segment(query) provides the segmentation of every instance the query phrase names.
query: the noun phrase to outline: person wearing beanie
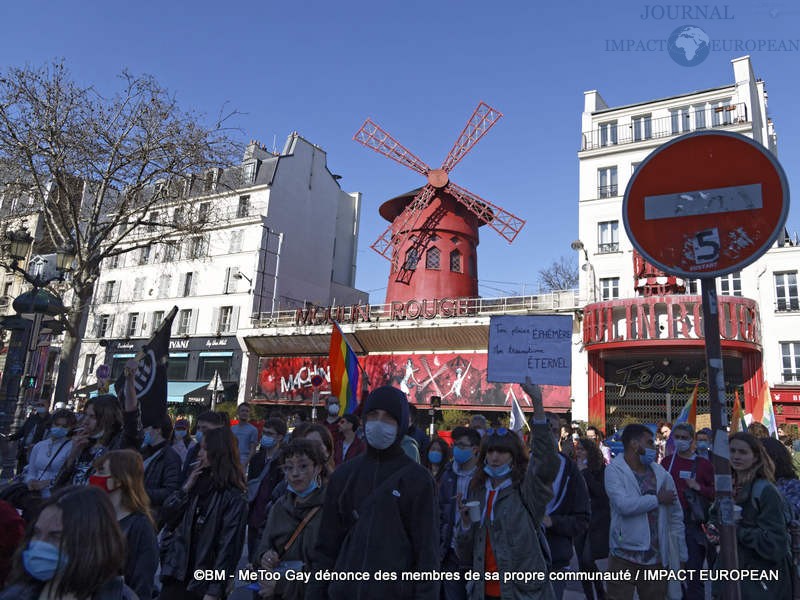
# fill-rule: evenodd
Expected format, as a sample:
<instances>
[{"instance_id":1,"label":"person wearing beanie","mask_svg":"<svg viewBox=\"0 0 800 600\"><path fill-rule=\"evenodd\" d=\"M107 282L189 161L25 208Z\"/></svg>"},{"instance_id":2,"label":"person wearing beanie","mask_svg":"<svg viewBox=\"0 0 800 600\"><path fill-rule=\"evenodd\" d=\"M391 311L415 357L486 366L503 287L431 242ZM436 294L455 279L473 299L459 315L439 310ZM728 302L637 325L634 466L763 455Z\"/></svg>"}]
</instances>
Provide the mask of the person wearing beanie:
<instances>
[{"instance_id":1,"label":"person wearing beanie","mask_svg":"<svg viewBox=\"0 0 800 600\"><path fill-rule=\"evenodd\" d=\"M362 414L367 447L365 452L341 464L331 476L324 502L321 526L311 566L312 572L369 573L369 580L312 578L306 593L306 600L370 600L376 598L399 600L439 600L439 584L432 581L402 581L402 572L433 572L439 569L439 535L438 512L434 481L427 469L411 460L400 446L408 423L408 402L405 394L397 388L383 386L372 391L364 402ZM379 570L385 575L378 579Z\"/></svg>"}]
</instances>

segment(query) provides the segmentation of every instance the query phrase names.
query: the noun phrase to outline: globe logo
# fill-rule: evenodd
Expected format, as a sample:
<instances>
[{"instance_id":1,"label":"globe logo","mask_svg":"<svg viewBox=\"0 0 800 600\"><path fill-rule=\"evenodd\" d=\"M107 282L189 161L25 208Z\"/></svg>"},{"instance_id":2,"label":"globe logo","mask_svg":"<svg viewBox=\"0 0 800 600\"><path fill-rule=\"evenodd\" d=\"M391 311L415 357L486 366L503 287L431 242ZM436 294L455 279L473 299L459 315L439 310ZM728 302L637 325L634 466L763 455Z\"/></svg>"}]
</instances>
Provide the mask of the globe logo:
<instances>
[{"instance_id":1,"label":"globe logo","mask_svg":"<svg viewBox=\"0 0 800 600\"><path fill-rule=\"evenodd\" d=\"M696 66L702 63L708 56L710 52L710 38L703 29L692 25L677 27L668 38L668 50L669 54L674 61L681 66L690 67Z\"/></svg>"}]
</instances>

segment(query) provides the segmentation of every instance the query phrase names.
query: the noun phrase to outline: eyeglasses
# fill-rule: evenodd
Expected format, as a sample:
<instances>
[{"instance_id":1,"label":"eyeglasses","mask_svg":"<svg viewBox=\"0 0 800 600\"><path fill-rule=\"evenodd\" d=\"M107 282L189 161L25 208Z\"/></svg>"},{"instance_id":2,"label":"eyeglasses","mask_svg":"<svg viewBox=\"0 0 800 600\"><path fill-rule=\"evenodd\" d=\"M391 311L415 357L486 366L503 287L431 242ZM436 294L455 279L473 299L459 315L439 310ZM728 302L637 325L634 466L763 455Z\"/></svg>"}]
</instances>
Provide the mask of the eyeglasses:
<instances>
[{"instance_id":1,"label":"eyeglasses","mask_svg":"<svg viewBox=\"0 0 800 600\"><path fill-rule=\"evenodd\" d=\"M506 428L490 428L486 430L487 435L493 435L502 436L500 437L507 435L510 431Z\"/></svg>"},{"instance_id":2,"label":"eyeglasses","mask_svg":"<svg viewBox=\"0 0 800 600\"><path fill-rule=\"evenodd\" d=\"M311 462L306 464L296 465L282 465L281 470L285 475L289 475L293 472L304 473L309 471L313 469L314 466Z\"/></svg>"}]
</instances>

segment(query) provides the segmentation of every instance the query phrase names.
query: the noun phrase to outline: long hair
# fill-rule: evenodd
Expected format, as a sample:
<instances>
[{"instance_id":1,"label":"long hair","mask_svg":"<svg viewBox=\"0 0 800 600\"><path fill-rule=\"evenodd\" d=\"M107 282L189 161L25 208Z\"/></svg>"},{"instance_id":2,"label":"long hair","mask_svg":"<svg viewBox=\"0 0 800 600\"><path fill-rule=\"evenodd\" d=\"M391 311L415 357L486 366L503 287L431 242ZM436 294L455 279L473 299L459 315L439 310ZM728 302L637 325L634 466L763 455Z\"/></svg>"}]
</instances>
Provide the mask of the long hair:
<instances>
[{"instance_id":1,"label":"long hair","mask_svg":"<svg viewBox=\"0 0 800 600\"><path fill-rule=\"evenodd\" d=\"M100 440L101 445L108 446L112 439L122 428L123 420L121 407L119 401L116 396L108 394L103 394L90 399L86 402L86 407L92 406L95 414L98 430L103 431L103 436Z\"/></svg>"},{"instance_id":2,"label":"long hair","mask_svg":"<svg viewBox=\"0 0 800 600\"><path fill-rule=\"evenodd\" d=\"M36 583L34 579L25 571L22 562L22 554L33 537L36 523L46 509L55 508L61 511L62 531L58 549L67 561L57 576L58 582L54 590L58 598L72 593L79 600L85 600L91 597L100 587L118 576L125 564L125 539L119 527L112 504L106 492L91 486L69 486L58 491L43 503L39 515L29 528L15 555L12 582Z\"/></svg>"},{"instance_id":3,"label":"long hair","mask_svg":"<svg viewBox=\"0 0 800 600\"><path fill-rule=\"evenodd\" d=\"M95 471L104 464L108 464L110 474L120 486L122 506L131 513L141 513L148 517L151 523L155 527L150 508L150 500L145 490L144 483L144 469L142 457L138 452L128 449L111 451L101 455L95 460L94 465Z\"/></svg>"},{"instance_id":4,"label":"long hair","mask_svg":"<svg viewBox=\"0 0 800 600\"><path fill-rule=\"evenodd\" d=\"M472 489L483 489L488 476L483 469L487 454L493 450L510 453L512 457L511 468L511 477L513 484L517 484L523 479L529 460L529 453L516 433L510 430L504 435L500 435L496 432L483 437L477 463L478 468L472 478L470 485Z\"/></svg>"},{"instance_id":5,"label":"long hair","mask_svg":"<svg viewBox=\"0 0 800 600\"><path fill-rule=\"evenodd\" d=\"M233 433L224 427L207 431L203 437L202 444L208 460L211 479L215 487L220 489L228 487L235 487L244 491L246 488L244 476L237 449L232 439Z\"/></svg>"},{"instance_id":6,"label":"long hair","mask_svg":"<svg viewBox=\"0 0 800 600\"><path fill-rule=\"evenodd\" d=\"M597 444L587 438L581 438L577 441L580 446L587 454L587 467L590 472L596 473L600 473L604 470L605 464L604 458Z\"/></svg>"},{"instance_id":7,"label":"long hair","mask_svg":"<svg viewBox=\"0 0 800 600\"><path fill-rule=\"evenodd\" d=\"M434 436L423 449L420 454L421 461L422 465L429 469L433 466L428 459L428 453L434 446L438 446L442 453L442 462L436 467L441 471L449 462L453 453L445 440L437 436Z\"/></svg>"},{"instance_id":8,"label":"long hair","mask_svg":"<svg viewBox=\"0 0 800 600\"><path fill-rule=\"evenodd\" d=\"M738 432L730 436L729 441L739 440L747 444L750 448L755 458L753 465L746 471L734 471L734 475L737 485L742 486L759 478L766 479L774 484L775 480L775 467L773 462L760 440L751 434L744 432Z\"/></svg>"},{"instance_id":9,"label":"long hair","mask_svg":"<svg viewBox=\"0 0 800 600\"><path fill-rule=\"evenodd\" d=\"M781 442L771 437L760 440L770 458L772 459L775 466L775 470L774 475L776 479L797 479L798 477L795 469L793 465L791 454L786 446Z\"/></svg>"}]
</instances>

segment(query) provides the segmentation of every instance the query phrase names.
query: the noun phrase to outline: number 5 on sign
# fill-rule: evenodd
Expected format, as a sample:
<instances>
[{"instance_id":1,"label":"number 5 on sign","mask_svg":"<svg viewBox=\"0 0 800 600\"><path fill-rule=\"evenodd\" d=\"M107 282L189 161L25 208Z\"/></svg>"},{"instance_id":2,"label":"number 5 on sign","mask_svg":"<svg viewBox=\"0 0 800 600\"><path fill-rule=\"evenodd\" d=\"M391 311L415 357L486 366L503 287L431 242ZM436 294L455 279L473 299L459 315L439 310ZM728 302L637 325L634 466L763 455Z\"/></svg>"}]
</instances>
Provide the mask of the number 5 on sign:
<instances>
[{"instance_id":1,"label":"number 5 on sign","mask_svg":"<svg viewBox=\"0 0 800 600\"><path fill-rule=\"evenodd\" d=\"M719 259L721 247L719 233L717 228L713 228L697 232L693 238L694 257L696 264L704 264L714 262Z\"/></svg>"}]
</instances>

